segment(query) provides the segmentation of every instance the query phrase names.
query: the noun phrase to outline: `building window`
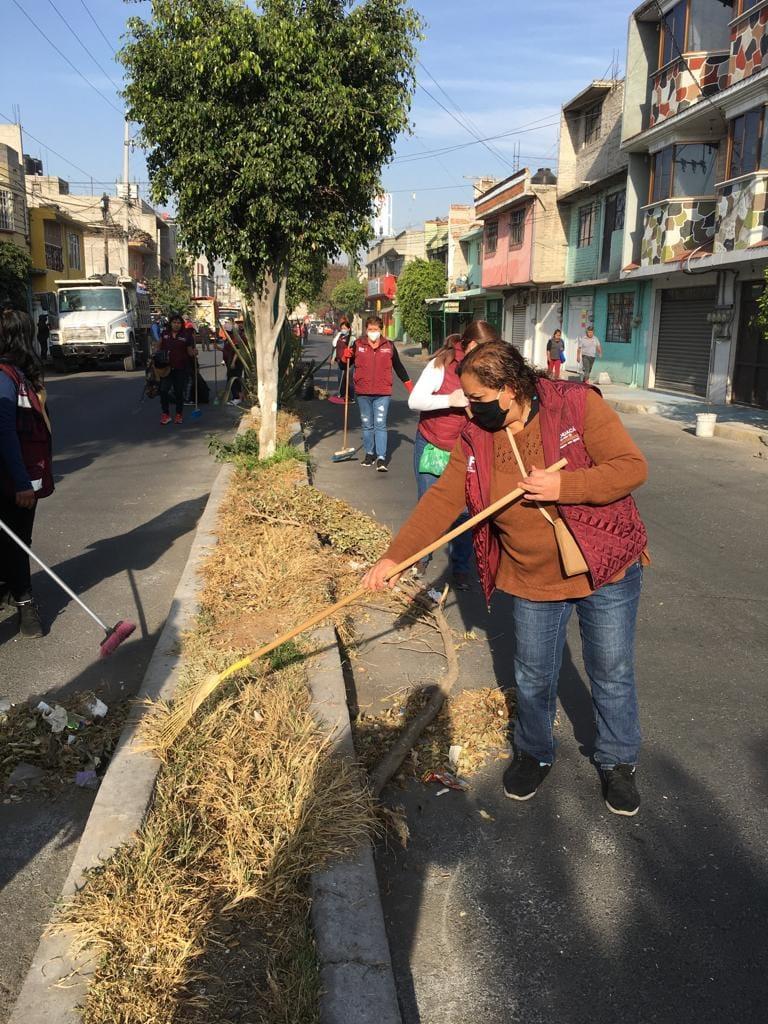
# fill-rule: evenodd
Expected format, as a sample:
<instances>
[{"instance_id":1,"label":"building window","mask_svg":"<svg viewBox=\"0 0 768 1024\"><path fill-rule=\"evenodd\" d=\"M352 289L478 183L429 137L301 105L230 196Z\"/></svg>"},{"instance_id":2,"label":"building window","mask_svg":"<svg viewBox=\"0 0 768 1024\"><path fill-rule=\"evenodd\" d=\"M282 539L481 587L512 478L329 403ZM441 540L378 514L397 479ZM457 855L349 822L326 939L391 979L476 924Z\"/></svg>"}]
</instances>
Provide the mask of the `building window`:
<instances>
[{"instance_id":1,"label":"building window","mask_svg":"<svg viewBox=\"0 0 768 1024\"><path fill-rule=\"evenodd\" d=\"M542 305L555 304L562 303L563 293L561 289L550 289L542 292L541 299Z\"/></svg>"},{"instance_id":2,"label":"building window","mask_svg":"<svg viewBox=\"0 0 768 1024\"><path fill-rule=\"evenodd\" d=\"M661 22L659 68L664 66L678 57L685 52L687 39L688 0L682 0L663 15Z\"/></svg>"},{"instance_id":3,"label":"building window","mask_svg":"<svg viewBox=\"0 0 768 1024\"><path fill-rule=\"evenodd\" d=\"M632 321L634 314L634 293L613 293L608 295L608 302L607 323L605 339L606 343L623 344L629 344L631 340Z\"/></svg>"},{"instance_id":4,"label":"building window","mask_svg":"<svg viewBox=\"0 0 768 1024\"><path fill-rule=\"evenodd\" d=\"M729 143L729 161L727 178L732 178L751 173L766 165L763 152L764 118L764 108L757 108L735 118L730 122Z\"/></svg>"},{"instance_id":5,"label":"building window","mask_svg":"<svg viewBox=\"0 0 768 1024\"><path fill-rule=\"evenodd\" d=\"M0 229L10 231L14 231L14 217L13 194L10 190L0 189Z\"/></svg>"},{"instance_id":6,"label":"building window","mask_svg":"<svg viewBox=\"0 0 768 1024\"><path fill-rule=\"evenodd\" d=\"M509 234L509 249L517 248L523 245L525 233L525 209L513 211L510 215Z\"/></svg>"},{"instance_id":7,"label":"building window","mask_svg":"<svg viewBox=\"0 0 768 1024\"><path fill-rule=\"evenodd\" d=\"M491 256L496 253L498 238L498 221L493 221L486 224L485 235L485 256Z\"/></svg>"},{"instance_id":8,"label":"building window","mask_svg":"<svg viewBox=\"0 0 768 1024\"><path fill-rule=\"evenodd\" d=\"M81 270L81 246L79 236L74 232L68 232L68 256L69 268L72 270Z\"/></svg>"},{"instance_id":9,"label":"building window","mask_svg":"<svg viewBox=\"0 0 768 1024\"><path fill-rule=\"evenodd\" d=\"M584 146L588 145L599 138L601 130L602 100L586 110L584 114Z\"/></svg>"},{"instance_id":10,"label":"building window","mask_svg":"<svg viewBox=\"0 0 768 1024\"><path fill-rule=\"evenodd\" d=\"M708 143L689 143L667 147L654 155L650 202L656 202L673 197L707 197L714 195L715 167L718 149L716 145Z\"/></svg>"},{"instance_id":11,"label":"building window","mask_svg":"<svg viewBox=\"0 0 768 1024\"><path fill-rule=\"evenodd\" d=\"M46 268L60 272L64 270L61 225L55 221L49 220L44 220L44 236L45 262Z\"/></svg>"},{"instance_id":12,"label":"building window","mask_svg":"<svg viewBox=\"0 0 768 1024\"><path fill-rule=\"evenodd\" d=\"M579 219L578 248L583 248L591 246L593 240L594 230L594 218L595 210L592 203L579 209Z\"/></svg>"}]
</instances>

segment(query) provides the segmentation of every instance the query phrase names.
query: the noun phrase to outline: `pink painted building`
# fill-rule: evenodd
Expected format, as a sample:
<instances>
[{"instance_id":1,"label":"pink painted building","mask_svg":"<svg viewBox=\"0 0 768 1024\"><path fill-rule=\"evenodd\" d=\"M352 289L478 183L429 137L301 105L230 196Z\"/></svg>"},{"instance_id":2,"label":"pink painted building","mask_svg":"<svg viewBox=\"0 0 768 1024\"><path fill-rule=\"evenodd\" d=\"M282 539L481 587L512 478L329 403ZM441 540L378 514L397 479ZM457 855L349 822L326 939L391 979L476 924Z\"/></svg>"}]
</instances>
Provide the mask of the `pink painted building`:
<instances>
[{"instance_id":1,"label":"pink painted building","mask_svg":"<svg viewBox=\"0 0 768 1024\"><path fill-rule=\"evenodd\" d=\"M482 288L501 293L503 336L529 359L544 366L546 340L560 323L566 248L566 232L563 218L557 204L557 178L546 168L533 175L525 169L489 188L475 200L475 215L483 224Z\"/></svg>"}]
</instances>

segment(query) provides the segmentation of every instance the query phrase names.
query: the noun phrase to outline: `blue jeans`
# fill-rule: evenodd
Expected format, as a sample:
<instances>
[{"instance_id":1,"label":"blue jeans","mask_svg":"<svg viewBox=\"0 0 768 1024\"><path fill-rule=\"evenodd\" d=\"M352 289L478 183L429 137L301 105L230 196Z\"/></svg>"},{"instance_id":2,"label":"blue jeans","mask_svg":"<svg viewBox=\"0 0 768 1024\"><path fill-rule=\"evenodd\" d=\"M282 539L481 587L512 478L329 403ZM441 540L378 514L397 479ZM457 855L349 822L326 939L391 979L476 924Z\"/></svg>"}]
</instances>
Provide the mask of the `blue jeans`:
<instances>
[{"instance_id":1,"label":"blue jeans","mask_svg":"<svg viewBox=\"0 0 768 1024\"><path fill-rule=\"evenodd\" d=\"M361 395L356 396L361 418L363 446L366 454L375 455L381 459L385 459L387 454L387 421L388 411L391 399L389 395Z\"/></svg>"},{"instance_id":2,"label":"blue jeans","mask_svg":"<svg viewBox=\"0 0 768 1024\"><path fill-rule=\"evenodd\" d=\"M453 573L469 573L473 551L472 531L470 530L450 543L449 550ZM419 501L426 491L440 478L431 474L419 472L419 465L421 456L428 442L418 430L414 442L414 471L416 478ZM459 515L452 528L458 526L469 518L466 510Z\"/></svg>"},{"instance_id":3,"label":"blue jeans","mask_svg":"<svg viewBox=\"0 0 768 1024\"><path fill-rule=\"evenodd\" d=\"M623 581L605 585L586 597L567 601L539 602L512 597L515 646L514 666L517 690L517 716L515 726L515 746L544 763L553 763L555 751L553 728L556 711L558 681L566 638L566 628L574 607L578 615L585 668L590 681L597 737L594 760L602 767L637 763L641 740L634 670L635 628L643 574L642 566L637 562L628 569Z\"/></svg>"}]
</instances>

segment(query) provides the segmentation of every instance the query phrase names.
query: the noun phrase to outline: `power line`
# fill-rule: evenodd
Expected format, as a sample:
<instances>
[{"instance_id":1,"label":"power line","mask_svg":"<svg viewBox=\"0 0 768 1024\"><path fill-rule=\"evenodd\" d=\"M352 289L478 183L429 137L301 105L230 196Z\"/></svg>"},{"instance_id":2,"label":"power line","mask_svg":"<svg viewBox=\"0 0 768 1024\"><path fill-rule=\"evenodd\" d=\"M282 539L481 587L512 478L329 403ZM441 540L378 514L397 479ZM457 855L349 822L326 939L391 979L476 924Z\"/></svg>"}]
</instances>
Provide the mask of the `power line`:
<instances>
[{"instance_id":1,"label":"power line","mask_svg":"<svg viewBox=\"0 0 768 1024\"><path fill-rule=\"evenodd\" d=\"M113 45L105 34L84 0L80 0L81 4L98 31L111 50L116 57L117 53Z\"/></svg>"},{"instance_id":2,"label":"power line","mask_svg":"<svg viewBox=\"0 0 768 1024\"><path fill-rule=\"evenodd\" d=\"M476 145L480 143L536 131L559 125L559 121L553 121L543 124L539 123L546 118L541 118L534 122L530 122L511 130L471 142L444 147L430 151L424 154L410 154L394 158L393 163L399 163L412 162L434 156L443 155Z\"/></svg>"},{"instance_id":3,"label":"power line","mask_svg":"<svg viewBox=\"0 0 768 1024\"><path fill-rule=\"evenodd\" d=\"M486 140L477 139L474 134L465 123L460 120L458 116L429 91L420 81L417 85L428 96L458 124L466 131L475 138L475 142L482 144L496 159L500 159L487 144ZM502 160L510 169L512 166L507 160Z\"/></svg>"},{"instance_id":4,"label":"power line","mask_svg":"<svg viewBox=\"0 0 768 1024\"><path fill-rule=\"evenodd\" d=\"M78 76L118 113L123 117L123 111L121 110L83 74L47 35L21 4L18 0L13 0L13 2L23 15L38 32L70 67L75 71Z\"/></svg>"},{"instance_id":5,"label":"power line","mask_svg":"<svg viewBox=\"0 0 768 1024\"><path fill-rule=\"evenodd\" d=\"M442 94L455 110L461 119L467 129L475 138L479 140L482 134L480 129L477 126L452 98L440 83L421 60L417 62L434 83ZM485 147L503 163L509 164L505 156L495 147L487 146Z\"/></svg>"},{"instance_id":6,"label":"power line","mask_svg":"<svg viewBox=\"0 0 768 1024\"><path fill-rule=\"evenodd\" d=\"M115 82L75 31L65 17L52 0L48 0L50 5L58 15L68 29L71 34L100 70L111 83L119 94L121 87Z\"/></svg>"},{"instance_id":7,"label":"power line","mask_svg":"<svg viewBox=\"0 0 768 1024\"><path fill-rule=\"evenodd\" d=\"M92 180L88 171L73 162L42 141L38 139L22 125L20 125L23 132L36 143L52 153L67 164L88 176L88 183ZM11 124L16 123L15 120L0 112L0 118Z\"/></svg>"}]
</instances>

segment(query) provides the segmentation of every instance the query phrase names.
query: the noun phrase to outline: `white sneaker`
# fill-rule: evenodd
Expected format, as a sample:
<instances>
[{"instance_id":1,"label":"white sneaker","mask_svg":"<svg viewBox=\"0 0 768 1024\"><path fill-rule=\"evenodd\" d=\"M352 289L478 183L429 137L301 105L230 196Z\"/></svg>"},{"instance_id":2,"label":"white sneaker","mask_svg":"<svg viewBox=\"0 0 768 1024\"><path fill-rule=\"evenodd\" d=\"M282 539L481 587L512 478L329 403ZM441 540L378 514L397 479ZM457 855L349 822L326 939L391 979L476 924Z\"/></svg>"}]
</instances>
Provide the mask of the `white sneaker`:
<instances>
[{"instance_id":1,"label":"white sneaker","mask_svg":"<svg viewBox=\"0 0 768 1024\"><path fill-rule=\"evenodd\" d=\"M239 406L243 403L241 399L231 399L227 404L231 406Z\"/></svg>"}]
</instances>

